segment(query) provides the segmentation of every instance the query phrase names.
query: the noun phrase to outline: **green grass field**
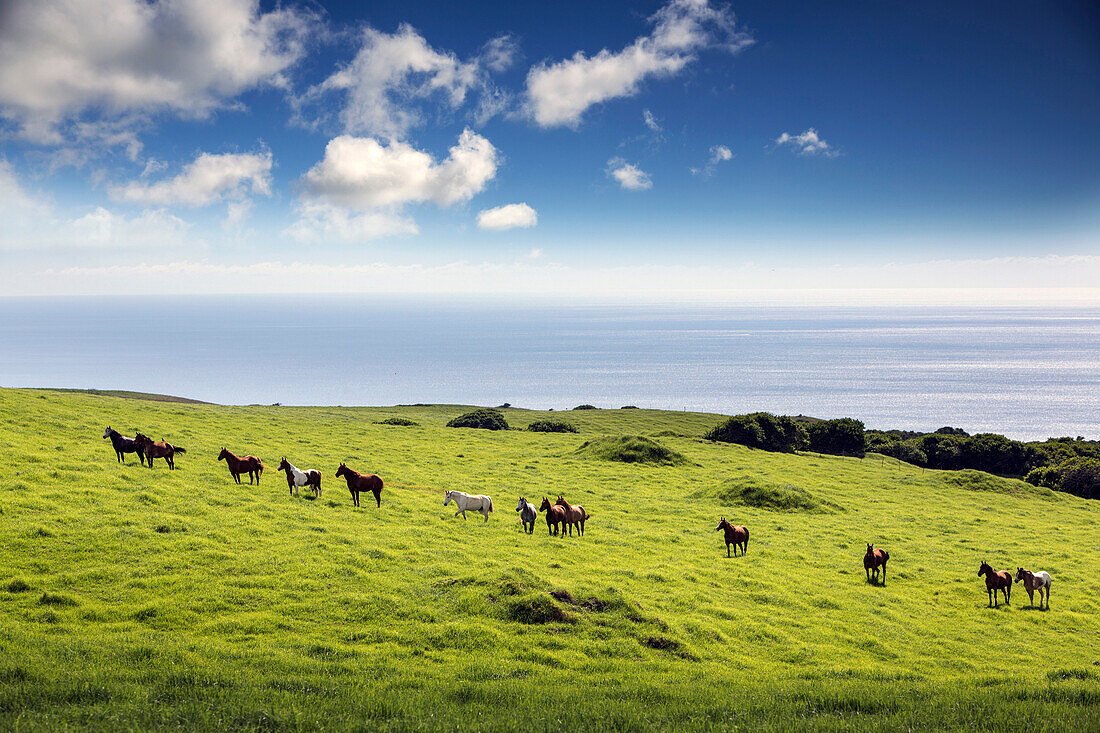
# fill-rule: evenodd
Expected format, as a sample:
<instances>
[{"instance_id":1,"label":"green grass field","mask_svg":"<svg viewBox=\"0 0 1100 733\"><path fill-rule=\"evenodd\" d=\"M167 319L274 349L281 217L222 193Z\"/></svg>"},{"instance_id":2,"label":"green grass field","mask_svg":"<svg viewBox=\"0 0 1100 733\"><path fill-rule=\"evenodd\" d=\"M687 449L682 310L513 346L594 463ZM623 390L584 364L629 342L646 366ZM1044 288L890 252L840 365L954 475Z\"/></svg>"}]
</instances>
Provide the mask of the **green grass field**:
<instances>
[{"instance_id":1,"label":"green grass field","mask_svg":"<svg viewBox=\"0 0 1100 733\"><path fill-rule=\"evenodd\" d=\"M416 729L421 730L881 729L1098 730L1100 722L1100 504L976 472L928 472L890 460L771 454L700 439L720 416L643 410L503 411L514 428L549 417L572 421L580 434L445 429L463 406L368 408L231 407L138 400L103 394L0 389L0 730L196 730ZM1054 577L1050 612L1027 609L1027 594L1017 585L1010 605L990 610L977 567L984 558L998 569L1047 569ZM524 535L514 507L520 494L538 502L561 493L591 513L585 537L548 537L542 518L534 535ZM185 446L176 471L116 463L104 426ZM610 462L582 443L619 434L647 436L685 457L668 465ZM357 510L335 470L340 461L386 479L381 510L369 499ZM442 502L445 489L491 494L497 509L489 521L454 519ZM322 499L293 499L275 466L284 454L298 467L323 470ZM262 457L267 469L259 486L235 485L217 455L221 447ZM748 556L729 559L715 526L722 515L751 529ZM862 559L866 541L888 548L891 556L885 588L865 583ZM394 415L413 419L415 428L375 424Z\"/></svg>"}]
</instances>

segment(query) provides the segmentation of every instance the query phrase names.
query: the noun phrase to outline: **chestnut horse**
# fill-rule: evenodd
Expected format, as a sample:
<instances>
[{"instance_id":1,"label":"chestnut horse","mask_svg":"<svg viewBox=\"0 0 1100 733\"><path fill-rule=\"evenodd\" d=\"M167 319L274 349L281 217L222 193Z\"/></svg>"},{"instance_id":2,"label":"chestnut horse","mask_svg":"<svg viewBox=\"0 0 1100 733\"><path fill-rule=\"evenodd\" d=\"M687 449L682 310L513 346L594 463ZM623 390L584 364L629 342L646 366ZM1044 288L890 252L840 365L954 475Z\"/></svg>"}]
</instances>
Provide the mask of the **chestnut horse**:
<instances>
[{"instance_id":1,"label":"chestnut horse","mask_svg":"<svg viewBox=\"0 0 1100 733\"><path fill-rule=\"evenodd\" d=\"M261 475L264 467L260 459L252 455L248 455L243 458L239 458L223 446L218 457L218 461L225 460L232 476L237 484L241 483L241 473L248 473L250 478L250 484L253 484L253 477L257 486L259 484Z\"/></svg>"},{"instance_id":2,"label":"chestnut horse","mask_svg":"<svg viewBox=\"0 0 1100 733\"><path fill-rule=\"evenodd\" d=\"M152 468L152 460L155 458L164 458L170 470L174 470L174 454L178 453L182 454L187 452L184 448L172 445L166 442L155 442L140 432L135 435L135 441L145 455L148 462L148 467Z\"/></svg>"},{"instance_id":3,"label":"chestnut horse","mask_svg":"<svg viewBox=\"0 0 1100 733\"><path fill-rule=\"evenodd\" d=\"M336 473L336 477L345 477L350 492L352 496L354 506L360 506L359 495L361 491L370 491L374 494L378 507L380 507L380 497L383 487L383 480L378 476L374 474L363 475L349 468L342 462Z\"/></svg>"},{"instance_id":4,"label":"chestnut horse","mask_svg":"<svg viewBox=\"0 0 1100 733\"><path fill-rule=\"evenodd\" d=\"M985 579L987 590L989 597L989 606L997 607L997 591L1000 590L1004 597L1007 605L1010 601L1010 594L1013 581L1010 571L995 571L987 562L982 562L977 574L980 576L985 575Z\"/></svg>"},{"instance_id":5,"label":"chestnut horse","mask_svg":"<svg viewBox=\"0 0 1100 733\"><path fill-rule=\"evenodd\" d=\"M555 505L562 507L565 511L565 523L569 530L569 534L572 535L572 530L575 525L577 527L579 536L583 536L584 532L584 523L590 516L581 505L569 505L560 494L555 503Z\"/></svg>"},{"instance_id":6,"label":"chestnut horse","mask_svg":"<svg viewBox=\"0 0 1100 733\"><path fill-rule=\"evenodd\" d=\"M548 533L554 535L559 534L559 526L561 529L561 535L564 536L564 527L566 520L566 513L563 507L551 504L545 496L540 506L540 510L545 512L545 518L548 528Z\"/></svg>"},{"instance_id":7,"label":"chestnut horse","mask_svg":"<svg viewBox=\"0 0 1100 733\"><path fill-rule=\"evenodd\" d=\"M137 452L142 465L145 465L145 456L143 451L136 439L124 436L109 426L108 425L102 438L110 438L119 462L124 463L124 453Z\"/></svg>"},{"instance_id":8,"label":"chestnut horse","mask_svg":"<svg viewBox=\"0 0 1100 733\"><path fill-rule=\"evenodd\" d=\"M723 517L714 531L724 530L724 536L727 549L727 557L730 557L730 546L732 545L735 552L740 548L742 556L746 553L749 533L746 527L741 525L732 525Z\"/></svg>"},{"instance_id":9,"label":"chestnut horse","mask_svg":"<svg viewBox=\"0 0 1100 733\"><path fill-rule=\"evenodd\" d=\"M864 558L864 564L867 575L868 582L874 583L878 583L878 569L881 565L882 571L882 585L886 585L886 565L889 558L889 553L883 549L874 549L872 544L869 543Z\"/></svg>"},{"instance_id":10,"label":"chestnut horse","mask_svg":"<svg viewBox=\"0 0 1100 733\"><path fill-rule=\"evenodd\" d=\"M1050 575L1045 571L1038 571L1033 573L1020 567L1017 571L1015 578L1015 582L1023 581L1025 588L1029 594L1030 606L1034 607L1033 598L1034 591L1038 590L1040 594L1040 611L1043 607L1044 591L1046 599L1046 608L1049 612L1049 596L1052 583Z\"/></svg>"}]
</instances>

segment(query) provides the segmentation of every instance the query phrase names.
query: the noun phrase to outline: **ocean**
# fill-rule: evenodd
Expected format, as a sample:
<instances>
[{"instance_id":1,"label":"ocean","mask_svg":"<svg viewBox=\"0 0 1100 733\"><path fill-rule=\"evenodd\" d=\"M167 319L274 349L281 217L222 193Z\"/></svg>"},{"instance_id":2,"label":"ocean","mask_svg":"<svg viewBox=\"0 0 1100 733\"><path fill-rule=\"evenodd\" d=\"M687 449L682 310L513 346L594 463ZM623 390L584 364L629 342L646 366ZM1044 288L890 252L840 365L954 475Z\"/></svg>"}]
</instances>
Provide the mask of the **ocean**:
<instances>
[{"instance_id":1,"label":"ocean","mask_svg":"<svg viewBox=\"0 0 1100 733\"><path fill-rule=\"evenodd\" d=\"M676 304L641 305L397 297L291 296L0 298L0 385L110 389L164 393L224 404L371 405L450 403L564 409L587 403L610 409L625 406L735 413L754 411L861 419L870 428L934 429L946 425L1028 440L1067 435L1100 439L1100 308L815 307Z\"/></svg>"}]
</instances>

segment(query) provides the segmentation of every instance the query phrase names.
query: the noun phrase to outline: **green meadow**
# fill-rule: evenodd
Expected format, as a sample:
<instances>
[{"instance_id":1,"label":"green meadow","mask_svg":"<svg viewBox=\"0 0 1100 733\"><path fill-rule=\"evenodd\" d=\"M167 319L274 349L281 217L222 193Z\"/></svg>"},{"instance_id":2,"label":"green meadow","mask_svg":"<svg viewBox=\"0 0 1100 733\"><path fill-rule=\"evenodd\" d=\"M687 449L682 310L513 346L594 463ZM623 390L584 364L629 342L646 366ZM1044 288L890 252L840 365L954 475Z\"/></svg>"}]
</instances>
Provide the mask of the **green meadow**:
<instances>
[{"instance_id":1,"label":"green meadow","mask_svg":"<svg viewBox=\"0 0 1100 733\"><path fill-rule=\"evenodd\" d=\"M0 400L0 730L483 730L1100 729L1100 504L984 473L924 471L892 459L773 454L701 439L722 416L645 410L503 411L513 431L446 428L465 406L339 407L223 406L143 400L107 394L3 389ZM1046 569L1054 577L1050 611L1030 610L1022 585L1015 586L1009 606L991 609L977 568L984 559L998 569ZM515 507L520 495L537 503L560 494L590 512L585 537L549 537L541 517L534 535L524 535ZM186 447L173 470L141 467L132 453L121 466L103 433L106 426ZM367 497L357 509L335 471L341 461L386 480L380 509ZM324 472L322 497L294 499L277 467L280 458ZM610 461L622 435L650 437L674 457L657 463ZM474 512L466 522L441 503L445 489L492 495L496 509L487 523ZM262 483L237 485L216 457L221 447L264 459ZM868 541L891 552L885 586L867 584L861 559ZM730 559L716 525L722 516L751 530L747 556ZM571 421L579 433L528 433L526 424L550 418ZM414 427L378 423L395 416L415 421Z\"/></svg>"}]
</instances>

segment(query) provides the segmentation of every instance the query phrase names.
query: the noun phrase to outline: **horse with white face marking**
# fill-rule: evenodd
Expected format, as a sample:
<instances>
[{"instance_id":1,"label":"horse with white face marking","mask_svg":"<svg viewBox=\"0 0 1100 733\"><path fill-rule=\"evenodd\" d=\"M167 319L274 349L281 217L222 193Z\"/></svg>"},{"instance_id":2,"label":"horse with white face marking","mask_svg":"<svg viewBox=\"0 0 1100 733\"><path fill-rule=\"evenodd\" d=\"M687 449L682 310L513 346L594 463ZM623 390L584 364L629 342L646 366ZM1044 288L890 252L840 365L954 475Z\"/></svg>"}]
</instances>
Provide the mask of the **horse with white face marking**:
<instances>
[{"instance_id":1,"label":"horse with white face marking","mask_svg":"<svg viewBox=\"0 0 1100 733\"><path fill-rule=\"evenodd\" d=\"M532 535L538 515L538 511L535 506L524 498L520 497L516 510L520 515L521 520L524 526L524 531Z\"/></svg>"},{"instance_id":2,"label":"horse with white face marking","mask_svg":"<svg viewBox=\"0 0 1100 733\"><path fill-rule=\"evenodd\" d=\"M1031 607L1035 606L1033 596L1035 590L1038 590L1040 595L1040 611L1043 607L1044 591L1046 599L1046 609L1049 610L1049 597L1052 580L1049 574L1045 571L1030 572L1022 568L1018 568L1015 578L1015 582L1024 581L1024 586L1028 593Z\"/></svg>"},{"instance_id":3,"label":"horse with white face marking","mask_svg":"<svg viewBox=\"0 0 1100 733\"><path fill-rule=\"evenodd\" d=\"M483 514L487 523L489 513L493 511L492 498L486 495L471 495L458 491L445 491L445 497L444 506L447 506L453 500L458 508L454 516L456 517L460 514L466 519L466 510L480 511Z\"/></svg>"},{"instance_id":4,"label":"horse with white face marking","mask_svg":"<svg viewBox=\"0 0 1100 733\"><path fill-rule=\"evenodd\" d=\"M318 470L310 469L303 471L290 464L284 456L277 470L285 471L291 493L298 499L300 487L312 487L315 499L321 496L321 475Z\"/></svg>"}]
</instances>

